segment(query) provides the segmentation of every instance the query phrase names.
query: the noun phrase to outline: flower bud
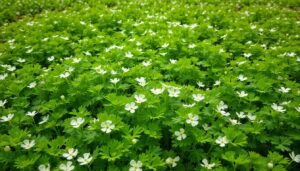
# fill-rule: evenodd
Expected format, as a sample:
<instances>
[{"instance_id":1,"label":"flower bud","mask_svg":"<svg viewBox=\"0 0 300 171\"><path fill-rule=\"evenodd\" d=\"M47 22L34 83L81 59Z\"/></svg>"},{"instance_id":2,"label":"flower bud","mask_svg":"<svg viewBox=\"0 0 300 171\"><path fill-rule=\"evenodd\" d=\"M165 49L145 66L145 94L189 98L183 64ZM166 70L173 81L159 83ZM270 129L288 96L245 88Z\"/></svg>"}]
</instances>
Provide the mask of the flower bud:
<instances>
[{"instance_id":1,"label":"flower bud","mask_svg":"<svg viewBox=\"0 0 300 171\"><path fill-rule=\"evenodd\" d=\"M6 152L10 152L11 150L10 146L5 146L3 150Z\"/></svg>"},{"instance_id":2,"label":"flower bud","mask_svg":"<svg viewBox=\"0 0 300 171\"><path fill-rule=\"evenodd\" d=\"M274 165L273 164L272 162L269 162L267 165L269 169L272 169Z\"/></svg>"},{"instance_id":3,"label":"flower bud","mask_svg":"<svg viewBox=\"0 0 300 171\"><path fill-rule=\"evenodd\" d=\"M134 138L133 140L132 138L132 142L131 140L132 144L136 144L138 140Z\"/></svg>"}]
</instances>

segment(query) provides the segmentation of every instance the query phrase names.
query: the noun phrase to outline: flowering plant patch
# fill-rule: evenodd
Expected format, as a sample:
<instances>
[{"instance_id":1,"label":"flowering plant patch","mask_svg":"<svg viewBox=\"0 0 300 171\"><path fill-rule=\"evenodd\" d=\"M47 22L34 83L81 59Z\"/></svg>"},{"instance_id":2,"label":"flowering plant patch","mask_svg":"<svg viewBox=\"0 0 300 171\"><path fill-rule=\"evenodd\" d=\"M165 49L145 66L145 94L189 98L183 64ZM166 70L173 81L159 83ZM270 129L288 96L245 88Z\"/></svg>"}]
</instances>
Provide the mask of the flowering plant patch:
<instances>
[{"instance_id":1,"label":"flowering plant patch","mask_svg":"<svg viewBox=\"0 0 300 171\"><path fill-rule=\"evenodd\" d=\"M299 15L296 11L300 4L297 0L262 0L258 1L246 0L213 1L209 0L167 1L144 0L116 1L109 0L97 1L70 0L49 2L40 0L12 1L4 0L0 8L0 163L2 170L38 170L42 171L59 170L67 171L76 170L128 170L132 171L153 170L274 170L278 171L295 170L300 167L300 55L299 39L300 27Z\"/></svg>"}]
</instances>

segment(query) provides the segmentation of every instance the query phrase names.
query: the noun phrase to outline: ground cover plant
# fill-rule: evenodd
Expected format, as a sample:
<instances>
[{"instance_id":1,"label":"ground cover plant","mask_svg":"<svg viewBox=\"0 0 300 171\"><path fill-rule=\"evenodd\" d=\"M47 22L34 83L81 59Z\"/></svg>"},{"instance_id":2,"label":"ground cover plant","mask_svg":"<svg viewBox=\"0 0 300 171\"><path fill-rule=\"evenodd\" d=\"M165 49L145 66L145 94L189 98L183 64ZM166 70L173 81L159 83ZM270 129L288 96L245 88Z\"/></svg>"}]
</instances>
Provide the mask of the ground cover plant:
<instances>
[{"instance_id":1,"label":"ground cover plant","mask_svg":"<svg viewBox=\"0 0 300 171\"><path fill-rule=\"evenodd\" d=\"M232 0L228 1L218 0L158 1L154 0L106 1L54 0L50 1L34 0L0 0L0 170L38 170L42 171L57 170L69 171L100 170L116 171L121 170L139 171L146 170L214 170L222 171L249 170L267 171L300 170L300 41L299 0Z\"/></svg>"}]
</instances>

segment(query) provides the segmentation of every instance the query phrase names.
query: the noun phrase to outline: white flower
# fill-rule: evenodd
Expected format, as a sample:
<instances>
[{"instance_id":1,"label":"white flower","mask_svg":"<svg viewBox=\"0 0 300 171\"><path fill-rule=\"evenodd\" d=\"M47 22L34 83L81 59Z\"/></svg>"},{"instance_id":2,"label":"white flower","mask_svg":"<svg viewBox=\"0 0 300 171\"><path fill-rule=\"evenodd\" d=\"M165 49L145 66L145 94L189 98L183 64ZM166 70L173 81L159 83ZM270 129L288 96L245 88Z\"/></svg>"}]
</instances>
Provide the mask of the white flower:
<instances>
[{"instance_id":1,"label":"white flower","mask_svg":"<svg viewBox=\"0 0 300 171\"><path fill-rule=\"evenodd\" d=\"M255 25L251 25L251 29L256 29L257 26Z\"/></svg>"},{"instance_id":2,"label":"white flower","mask_svg":"<svg viewBox=\"0 0 300 171\"><path fill-rule=\"evenodd\" d=\"M164 88L158 88L154 89L154 88L150 90L153 94L158 95L163 93L164 92Z\"/></svg>"},{"instance_id":3,"label":"white flower","mask_svg":"<svg viewBox=\"0 0 300 171\"><path fill-rule=\"evenodd\" d=\"M246 118L246 116L244 112L236 112L236 114L238 117L239 118Z\"/></svg>"},{"instance_id":4,"label":"white flower","mask_svg":"<svg viewBox=\"0 0 300 171\"><path fill-rule=\"evenodd\" d=\"M81 165L86 165L92 161L93 157L90 156L90 153L85 153L84 152L83 157L79 157L77 160L80 164Z\"/></svg>"},{"instance_id":5,"label":"white flower","mask_svg":"<svg viewBox=\"0 0 300 171\"><path fill-rule=\"evenodd\" d=\"M215 165L215 163L213 163L209 164L207 159L203 159L202 161L203 165L202 163L201 166L207 168L205 169L211 170Z\"/></svg>"},{"instance_id":6,"label":"white flower","mask_svg":"<svg viewBox=\"0 0 300 171\"><path fill-rule=\"evenodd\" d=\"M167 48L169 45L169 43L164 43L162 46L162 48Z\"/></svg>"},{"instance_id":7,"label":"white flower","mask_svg":"<svg viewBox=\"0 0 300 171\"><path fill-rule=\"evenodd\" d=\"M197 82L197 85L202 88L206 86L201 82L199 82L201 81Z\"/></svg>"},{"instance_id":8,"label":"white flower","mask_svg":"<svg viewBox=\"0 0 300 171\"><path fill-rule=\"evenodd\" d=\"M71 63L79 63L81 60L81 58L73 58L73 62Z\"/></svg>"},{"instance_id":9,"label":"white flower","mask_svg":"<svg viewBox=\"0 0 300 171\"><path fill-rule=\"evenodd\" d=\"M134 55L130 52L126 52L125 55L125 57L130 58L134 57L132 56Z\"/></svg>"},{"instance_id":10,"label":"white flower","mask_svg":"<svg viewBox=\"0 0 300 171\"><path fill-rule=\"evenodd\" d=\"M300 154L295 155L294 152L294 150L291 154L290 152L289 155L293 161L297 162L295 163L300 163Z\"/></svg>"},{"instance_id":11,"label":"white flower","mask_svg":"<svg viewBox=\"0 0 300 171\"><path fill-rule=\"evenodd\" d=\"M128 68L123 67L121 68L124 73L128 72L130 69Z\"/></svg>"},{"instance_id":12,"label":"white flower","mask_svg":"<svg viewBox=\"0 0 300 171\"><path fill-rule=\"evenodd\" d=\"M187 118L186 123L191 124L193 127L198 125L198 119L199 119L198 115L194 115L191 113L188 114L188 120Z\"/></svg>"},{"instance_id":13,"label":"white flower","mask_svg":"<svg viewBox=\"0 0 300 171\"><path fill-rule=\"evenodd\" d=\"M192 96L194 100L194 101L199 102L205 99L205 97L201 94L193 94Z\"/></svg>"},{"instance_id":14,"label":"white flower","mask_svg":"<svg viewBox=\"0 0 300 171\"><path fill-rule=\"evenodd\" d=\"M43 116L42 119L38 124L40 124L40 125L47 122L49 118L49 115L45 115L47 116Z\"/></svg>"},{"instance_id":15,"label":"white flower","mask_svg":"<svg viewBox=\"0 0 300 171\"><path fill-rule=\"evenodd\" d=\"M7 104L7 100L6 99L4 100L0 100L0 107L3 107L4 109L6 102Z\"/></svg>"},{"instance_id":16,"label":"white flower","mask_svg":"<svg viewBox=\"0 0 300 171\"><path fill-rule=\"evenodd\" d=\"M272 110L274 110L278 112L283 113L286 111L283 107L278 105L274 103L270 106L274 109Z\"/></svg>"},{"instance_id":17,"label":"white flower","mask_svg":"<svg viewBox=\"0 0 300 171\"><path fill-rule=\"evenodd\" d=\"M206 123L202 125L203 129L206 131L207 131L212 128Z\"/></svg>"},{"instance_id":18,"label":"white flower","mask_svg":"<svg viewBox=\"0 0 300 171\"><path fill-rule=\"evenodd\" d=\"M247 58L251 57L253 55L250 53L243 53L243 56Z\"/></svg>"},{"instance_id":19,"label":"white flower","mask_svg":"<svg viewBox=\"0 0 300 171\"><path fill-rule=\"evenodd\" d=\"M71 160L77 156L78 152L78 150L73 148L70 148L67 153L64 153L63 156L64 157L68 160Z\"/></svg>"},{"instance_id":20,"label":"white flower","mask_svg":"<svg viewBox=\"0 0 300 171\"><path fill-rule=\"evenodd\" d=\"M35 140L29 141L31 140L26 139L26 141L25 139L21 145L21 147L25 149L29 149L33 147L35 144Z\"/></svg>"},{"instance_id":21,"label":"white flower","mask_svg":"<svg viewBox=\"0 0 300 171\"><path fill-rule=\"evenodd\" d=\"M135 160L131 160L130 163L131 167L130 167L129 171L142 171L142 167L141 169L142 165L142 162L141 161L137 161L137 163Z\"/></svg>"},{"instance_id":22,"label":"white flower","mask_svg":"<svg viewBox=\"0 0 300 171\"><path fill-rule=\"evenodd\" d=\"M83 124L85 120L84 118L78 117L80 118L72 119L70 123L73 128L79 128L81 124Z\"/></svg>"},{"instance_id":23,"label":"white flower","mask_svg":"<svg viewBox=\"0 0 300 171\"><path fill-rule=\"evenodd\" d=\"M40 171L50 171L50 164L44 165L43 163L41 166L40 164L38 168L39 170Z\"/></svg>"},{"instance_id":24,"label":"white flower","mask_svg":"<svg viewBox=\"0 0 300 171\"><path fill-rule=\"evenodd\" d=\"M177 140L181 141L182 140L186 138L187 137L185 133L185 130L182 128L181 127L179 131L175 131L175 136L177 136Z\"/></svg>"},{"instance_id":25,"label":"white flower","mask_svg":"<svg viewBox=\"0 0 300 171\"><path fill-rule=\"evenodd\" d=\"M37 85L36 82L32 82L26 87L31 88L33 88Z\"/></svg>"},{"instance_id":26,"label":"white flower","mask_svg":"<svg viewBox=\"0 0 300 171\"><path fill-rule=\"evenodd\" d=\"M114 84L116 84L121 80L118 78L113 78L115 79L110 79L110 82Z\"/></svg>"},{"instance_id":27,"label":"white flower","mask_svg":"<svg viewBox=\"0 0 300 171\"><path fill-rule=\"evenodd\" d=\"M256 115L252 115L251 113L248 113L247 116L250 121L253 122L256 120Z\"/></svg>"},{"instance_id":28,"label":"white flower","mask_svg":"<svg viewBox=\"0 0 300 171\"><path fill-rule=\"evenodd\" d=\"M54 60L56 58L53 56L51 56L46 59L50 62Z\"/></svg>"},{"instance_id":29,"label":"white flower","mask_svg":"<svg viewBox=\"0 0 300 171\"><path fill-rule=\"evenodd\" d=\"M107 120L107 121L101 123L101 130L106 133L110 133L115 127L115 126L112 122L111 120Z\"/></svg>"},{"instance_id":30,"label":"white flower","mask_svg":"<svg viewBox=\"0 0 300 171\"><path fill-rule=\"evenodd\" d=\"M70 76L70 73L68 72L67 72L60 74L59 77L62 78L66 78Z\"/></svg>"},{"instance_id":31,"label":"white flower","mask_svg":"<svg viewBox=\"0 0 300 171\"><path fill-rule=\"evenodd\" d=\"M278 89L278 91L284 93L288 93L291 89L290 88L280 87L282 88Z\"/></svg>"},{"instance_id":32,"label":"white flower","mask_svg":"<svg viewBox=\"0 0 300 171\"><path fill-rule=\"evenodd\" d=\"M300 105L299 107L295 107L296 111L299 112L300 112Z\"/></svg>"},{"instance_id":33,"label":"white flower","mask_svg":"<svg viewBox=\"0 0 300 171\"><path fill-rule=\"evenodd\" d=\"M222 137L219 136L217 140L215 142L221 146L219 147L225 147L225 146L228 142L228 140L226 136Z\"/></svg>"},{"instance_id":34,"label":"white flower","mask_svg":"<svg viewBox=\"0 0 300 171\"><path fill-rule=\"evenodd\" d=\"M33 48L29 49L25 52L27 53L31 53L33 50Z\"/></svg>"},{"instance_id":35,"label":"white flower","mask_svg":"<svg viewBox=\"0 0 300 171\"><path fill-rule=\"evenodd\" d=\"M195 106L195 103L191 103L193 104L183 104L183 107L187 108L191 108Z\"/></svg>"},{"instance_id":36,"label":"white flower","mask_svg":"<svg viewBox=\"0 0 300 171\"><path fill-rule=\"evenodd\" d=\"M11 72L16 70L16 68L17 67L13 66L8 65L7 68L8 71L12 71Z\"/></svg>"},{"instance_id":37,"label":"white flower","mask_svg":"<svg viewBox=\"0 0 300 171\"><path fill-rule=\"evenodd\" d=\"M141 94L137 94L139 95L135 95L134 98L136 99L136 103L142 103L147 101L147 98L146 100L145 95Z\"/></svg>"},{"instance_id":38,"label":"white flower","mask_svg":"<svg viewBox=\"0 0 300 171\"><path fill-rule=\"evenodd\" d=\"M134 79L137 81L139 85L144 87L147 83L146 82L145 78L143 77L138 78Z\"/></svg>"},{"instance_id":39,"label":"white flower","mask_svg":"<svg viewBox=\"0 0 300 171\"><path fill-rule=\"evenodd\" d=\"M147 66L151 65L151 62L149 61L144 61L142 62L143 66L147 67Z\"/></svg>"},{"instance_id":40,"label":"white flower","mask_svg":"<svg viewBox=\"0 0 300 171\"><path fill-rule=\"evenodd\" d=\"M69 161L65 164L60 164L59 169L63 171L71 171L76 167L73 166L71 161Z\"/></svg>"},{"instance_id":41,"label":"white flower","mask_svg":"<svg viewBox=\"0 0 300 171\"><path fill-rule=\"evenodd\" d=\"M228 107L222 100L217 107L217 112L218 112L224 116L229 116L230 114L230 113L225 111Z\"/></svg>"},{"instance_id":42,"label":"white flower","mask_svg":"<svg viewBox=\"0 0 300 171\"><path fill-rule=\"evenodd\" d=\"M27 114L25 115L32 117L33 117L39 112L33 111L31 112L27 112Z\"/></svg>"},{"instance_id":43,"label":"white flower","mask_svg":"<svg viewBox=\"0 0 300 171\"><path fill-rule=\"evenodd\" d=\"M244 91L239 91L241 92L237 92L238 96L242 98L248 96L248 95L249 94Z\"/></svg>"},{"instance_id":44,"label":"white flower","mask_svg":"<svg viewBox=\"0 0 300 171\"><path fill-rule=\"evenodd\" d=\"M114 70L112 70L111 73L112 75L116 75L118 73Z\"/></svg>"},{"instance_id":45,"label":"white flower","mask_svg":"<svg viewBox=\"0 0 300 171\"><path fill-rule=\"evenodd\" d=\"M87 56L91 56L92 55L89 51L86 51L82 52L82 53Z\"/></svg>"},{"instance_id":46,"label":"white flower","mask_svg":"<svg viewBox=\"0 0 300 171\"><path fill-rule=\"evenodd\" d=\"M247 80L247 77L243 77L245 76L241 74L242 75L240 75L237 77L239 81L243 81Z\"/></svg>"},{"instance_id":47,"label":"white flower","mask_svg":"<svg viewBox=\"0 0 300 171\"><path fill-rule=\"evenodd\" d=\"M166 164L171 166L172 167L176 167L177 166L177 162L181 159L179 158L181 157L177 156L174 158L168 157L165 162L166 162Z\"/></svg>"},{"instance_id":48,"label":"white flower","mask_svg":"<svg viewBox=\"0 0 300 171\"><path fill-rule=\"evenodd\" d=\"M191 49L196 47L196 45L194 44L189 44L188 47L189 48Z\"/></svg>"},{"instance_id":49,"label":"white flower","mask_svg":"<svg viewBox=\"0 0 300 171\"><path fill-rule=\"evenodd\" d=\"M237 125L241 124L238 120L234 119L229 119L229 121L230 121L232 125Z\"/></svg>"},{"instance_id":50,"label":"white flower","mask_svg":"<svg viewBox=\"0 0 300 171\"><path fill-rule=\"evenodd\" d=\"M0 122L7 122L11 120L14 116L14 114L8 114L7 116L3 116L0 118Z\"/></svg>"},{"instance_id":51,"label":"white flower","mask_svg":"<svg viewBox=\"0 0 300 171\"><path fill-rule=\"evenodd\" d=\"M180 90L177 88L172 87L168 89L169 96L172 97L178 97L180 93Z\"/></svg>"},{"instance_id":52,"label":"white flower","mask_svg":"<svg viewBox=\"0 0 300 171\"><path fill-rule=\"evenodd\" d=\"M5 73L1 75L0 76L0 80L3 80L9 75Z\"/></svg>"},{"instance_id":53,"label":"white flower","mask_svg":"<svg viewBox=\"0 0 300 171\"><path fill-rule=\"evenodd\" d=\"M170 63L173 64L174 64L178 61L175 59L170 59Z\"/></svg>"},{"instance_id":54,"label":"white flower","mask_svg":"<svg viewBox=\"0 0 300 171\"><path fill-rule=\"evenodd\" d=\"M218 80L216 82L215 80L214 86L217 86L221 84L221 82L222 81Z\"/></svg>"},{"instance_id":55,"label":"white flower","mask_svg":"<svg viewBox=\"0 0 300 171\"><path fill-rule=\"evenodd\" d=\"M292 101L285 101L280 104L282 105L287 105Z\"/></svg>"},{"instance_id":56,"label":"white flower","mask_svg":"<svg viewBox=\"0 0 300 171\"><path fill-rule=\"evenodd\" d=\"M125 105L125 110L130 111L130 113L134 113L135 111L138 107L139 106L135 106L137 105L133 102L129 103Z\"/></svg>"},{"instance_id":57,"label":"white flower","mask_svg":"<svg viewBox=\"0 0 300 171\"><path fill-rule=\"evenodd\" d=\"M17 61L17 62L22 63L26 62L26 60L22 58L18 58Z\"/></svg>"}]
</instances>

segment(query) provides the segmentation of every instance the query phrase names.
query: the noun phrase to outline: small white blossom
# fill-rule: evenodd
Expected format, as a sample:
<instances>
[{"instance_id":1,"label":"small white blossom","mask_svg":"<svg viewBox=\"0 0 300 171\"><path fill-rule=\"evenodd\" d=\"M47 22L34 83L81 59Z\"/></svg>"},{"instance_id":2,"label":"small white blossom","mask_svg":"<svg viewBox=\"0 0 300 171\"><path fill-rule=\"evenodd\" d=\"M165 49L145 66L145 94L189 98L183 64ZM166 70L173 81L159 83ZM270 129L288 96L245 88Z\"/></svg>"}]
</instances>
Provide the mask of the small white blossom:
<instances>
[{"instance_id":1,"label":"small white blossom","mask_svg":"<svg viewBox=\"0 0 300 171\"><path fill-rule=\"evenodd\" d=\"M293 161L297 162L295 163L300 163L300 154L295 155L294 151L290 153L289 154L289 155Z\"/></svg>"},{"instance_id":2,"label":"small white blossom","mask_svg":"<svg viewBox=\"0 0 300 171\"><path fill-rule=\"evenodd\" d=\"M70 73L68 72L67 72L60 74L59 77L62 78L66 78L70 76Z\"/></svg>"},{"instance_id":3,"label":"small white blossom","mask_svg":"<svg viewBox=\"0 0 300 171\"><path fill-rule=\"evenodd\" d=\"M229 121L230 121L232 125L237 125L241 124L238 120L234 119L229 119Z\"/></svg>"},{"instance_id":4,"label":"small white blossom","mask_svg":"<svg viewBox=\"0 0 300 171\"><path fill-rule=\"evenodd\" d=\"M201 94L193 94L192 96L194 100L194 101L199 102L205 99L205 97Z\"/></svg>"},{"instance_id":5,"label":"small white blossom","mask_svg":"<svg viewBox=\"0 0 300 171\"><path fill-rule=\"evenodd\" d=\"M114 79L110 79L110 82L114 84L116 84L121 80L118 78L112 78Z\"/></svg>"},{"instance_id":6,"label":"small white blossom","mask_svg":"<svg viewBox=\"0 0 300 171\"><path fill-rule=\"evenodd\" d=\"M280 87L282 88L278 89L279 92L284 93L288 93L291 89L290 88Z\"/></svg>"},{"instance_id":7,"label":"small white blossom","mask_svg":"<svg viewBox=\"0 0 300 171\"><path fill-rule=\"evenodd\" d=\"M89 51L85 51L81 53L85 54L84 55L88 56L92 56L92 55Z\"/></svg>"},{"instance_id":8,"label":"small white blossom","mask_svg":"<svg viewBox=\"0 0 300 171\"><path fill-rule=\"evenodd\" d=\"M22 63L26 62L26 59L20 58L19 59L18 57L17 62Z\"/></svg>"},{"instance_id":9,"label":"small white blossom","mask_svg":"<svg viewBox=\"0 0 300 171\"><path fill-rule=\"evenodd\" d=\"M132 58L133 56L134 55L130 52L126 52L125 55L126 58Z\"/></svg>"},{"instance_id":10,"label":"small white blossom","mask_svg":"<svg viewBox=\"0 0 300 171\"><path fill-rule=\"evenodd\" d=\"M166 164L171 166L172 167L176 167L177 166L177 162L181 159L179 158L181 157L177 156L174 158L168 157L165 162L166 162Z\"/></svg>"},{"instance_id":11,"label":"small white blossom","mask_svg":"<svg viewBox=\"0 0 300 171\"><path fill-rule=\"evenodd\" d=\"M238 80L240 81L244 81L247 80L247 77L243 77L245 76L241 74L241 75L238 76Z\"/></svg>"},{"instance_id":12,"label":"small white blossom","mask_svg":"<svg viewBox=\"0 0 300 171\"><path fill-rule=\"evenodd\" d=\"M191 113L188 114L188 120L187 118L186 123L190 124L194 127L197 126L199 122L198 121L199 118L198 115L194 115Z\"/></svg>"},{"instance_id":13,"label":"small white blossom","mask_svg":"<svg viewBox=\"0 0 300 171\"><path fill-rule=\"evenodd\" d=\"M300 112L300 105L299 107L295 107L296 111L299 112Z\"/></svg>"},{"instance_id":14,"label":"small white blossom","mask_svg":"<svg viewBox=\"0 0 300 171\"><path fill-rule=\"evenodd\" d=\"M196 45L194 44L190 44L189 43L188 48L192 49L196 47Z\"/></svg>"},{"instance_id":15,"label":"small white blossom","mask_svg":"<svg viewBox=\"0 0 300 171\"><path fill-rule=\"evenodd\" d=\"M79 157L77 160L80 164L81 165L86 165L90 163L92 161L93 157L90 156L90 153L85 153L84 152L83 157Z\"/></svg>"},{"instance_id":16,"label":"small white blossom","mask_svg":"<svg viewBox=\"0 0 300 171\"><path fill-rule=\"evenodd\" d=\"M221 146L219 147L225 147L225 146L228 142L228 140L226 136L222 137L218 137L218 138L215 142Z\"/></svg>"},{"instance_id":17,"label":"small white blossom","mask_svg":"<svg viewBox=\"0 0 300 171\"><path fill-rule=\"evenodd\" d=\"M56 58L53 56L51 56L46 59L50 62L54 60Z\"/></svg>"},{"instance_id":18,"label":"small white blossom","mask_svg":"<svg viewBox=\"0 0 300 171\"><path fill-rule=\"evenodd\" d=\"M256 115L251 115L253 114L249 113L248 112L247 117L251 122L254 122L256 119Z\"/></svg>"},{"instance_id":19,"label":"small white blossom","mask_svg":"<svg viewBox=\"0 0 300 171\"><path fill-rule=\"evenodd\" d=\"M274 103L270 106L274 109L272 110L274 110L278 112L283 113L286 111L283 107L278 105Z\"/></svg>"},{"instance_id":20,"label":"small white blossom","mask_svg":"<svg viewBox=\"0 0 300 171\"><path fill-rule=\"evenodd\" d=\"M84 123L85 119L80 117L79 118L73 119L72 119L70 123L73 128L79 128L81 125L82 124Z\"/></svg>"},{"instance_id":21,"label":"small white blossom","mask_svg":"<svg viewBox=\"0 0 300 171\"><path fill-rule=\"evenodd\" d=\"M43 116L42 119L38 124L40 124L40 125L47 122L49 118L49 115L45 115L47 116Z\"/></svg>"},{"instance_id":22,"label":"small white blossom","mask_svg":"<svg viewBox=\"0 0 300 171\"><path fill-rule=\"evenodd\" d=\"M237 92L238 96L242 98L248 96L248 95L249 94L244 91L239 91L241 92Z\"/></svg>"},{"instance_id":23,"label":"small white blossom","mask_svg":"<svg viewBox=\"0 0 300 171\"><path fill-rule=\"evenodd\" d=\"M147 101L148 100L144 97L146 96L142 94L138 94L133 97L136 99L136 103L142 103Z\"/></svg>"},{"instance_id":24,"label":"small white blossom","mask_svg":"<svg viewBox=\"0 0 300 171\"><path fill-rule=\"evenodd\" d=\"M131 160L130 163L131 167L130 167L129 171L142 171L142 162L141 161L137 161L137 163L135 160Z\"/></svg>"},{"instance_id":25,"label":"small white blossom","mask_svg":"<svg viewBox=\"0 0 300 171\"><path fill-rule=\"evenodd\" d=\"M32 148L35 144L35 140L29 141L31 140L26 139L26 141L25 139L21 145L21 147L28 150L28 149Z\"/></svg>"},{"instance_id":26,"label":"small white blossom","mask_svg":"<svg viewBox=\"0 0 300 171\"><path fill-rule=\"evenodd\" d=\"M197 85L202 88L206 86L201 82L199 82L201 81L197 82Z\"/></svg>"},{"instance_id":27,"label":"small white blossom","mask_svg":"<svg viewBox=\"0 0 300 171\"><path fill-rule=\"evenodd\" d=\"M16 70L16 68L17 67L8 65L7 68L8 71L12 72Z\"/></svg>"},{"instance_id":28,"label":"small white blossom","mask_svg":"<svg viewBox=\"0 0 300 171\"><path fill-rule=\"evenodd\" d=\"M133 102L129 103L125 105L125 110L130 111L130 113L134 113L135 111L138 107L139 106L135 106L137 105Z\"/></svg>"},{"instance_id":29,"label":"small white blossom","mask_svg":"<svg viewBox=\"0 0 300 171\"><path fill-rule=\"evenodd\" d=\"M175 59L170 59L170 63L173 64L177 63L177 60Z\"/></svg>"},{"instance_id":30,"label":"small white blossom","mask_svg":"<svg viewBox=\"0 0 300 171\"><path fill-rule=\"evenodd\" d=\"M112 122L111 120L107 120L107 121L101 123L101 130L106 133L110 133L115 127L115 126Z\"/></svg>"},{"instance_id":31,"label":"small white blossom","mask_svg":"<svg viewBox=\"0 0 300 171\"><path fill-rule=\"evenodd\" d=\"M14 116L14 114L8 114L7 116L3 116L0 118L0 122L7 122L11 120Z\"/></svg>"},{"instance_id":32,"label":"small white blossom","mask_svg":"<svg viewBox=\"0 0 300 171\"><path fill-rule=\"evenodd\" d=\"M79 63L81 60L81 58L73 58L73 62L71 63Z\"/></svg>"},{"instance_id":33,"label":"small white blossom","mask_svg":"<svg viewBox=\"0 0 300 171\"><path fill-rule=\"evenodd\" d=\"M107 71L101 68L103 67L100 66L98 66L94 68L97 73L103 75L107 73Z\"/></svg>"},{"instance_id":34,"label":"small white blossom","mask_svg":"<svg viewBox=\"0 0 300 171\"><path fill-rule=\"evenodd\" d=\"M172 87L168 89L169 96L172 97L178 97L180 93L180 89Z\"/></svg>"},{"instance_id":35,"label":"small white blossom","mask_svg":"<svg viewBox=\"0 0 300 171\"><path fill-rule=\"evenodd\" d=\"M40 164L38 168L39 170L40 171L50 171L50 164L44 165L43 163L41 166Z\"/></svg>"},{"instance_id":36,"label":"small white blossom","mask_svg":"<svg viewBox=\"0 0 300 171\"><path fill-rule=\"evenodd\" d=\"M134 79L137 81L140 86L144 87L147 83L146 84L146 79L143 77L138 78Z\"/></svg>"},{"instance_id":37,"label":"small white blossom","mask_svg":"<svg viewBox=\"0 0 300 171\"><path fill-rule=\"evenodd\" d=\"M68 160L71 160L77 156L78 152L78 150L73 148L69 148L71 149L68 149L67 153L64 153L63 156L64 157Z\"/></svg>"},{"instance_id":38,"label":"small white blossom","mask_svg":"<svg viewBox=\"0 0 300 171\"><path fill-rule=\"evenodd\" d=\"M36 87L37 83L35 82L31 82L27 87L32 89L32 88Z\"/></svg>"},{"instance_id":39,"label":"small white blossom","mask_svg":"<svg viewBox=\"0 0 300 171\"><path fill-rule=\"evenodd\" d=\"M250 53L243 53L243 56L247 58L251 57L253 55Z\"/></svg>"},{"instance_id":40,"label":"small white blossom","mask_svg":"<svg viewBox=\"0 0 300 171\"><path fill-rule=\"evenodd\" d=\"M185 133L185 130L182 128L180 128L179 131L175 131L175 136L177 136L177 140L181 141L182 140L186 138L187 137Z\"/></svg>"},{"instance_id":41,"label":"small white blossom","mask_svg":"<svg viewBox=\"0 0 300 171\"><path fill-rule=\"evenodd\" d=\"M74 170L75 167L73 166L71 161L69 161L65 164L60 164L59 169L63 171L70 171Z\"/></svg>"},{"instance_id":42,"label":"small white blossom","mask_svg":"<svg viewBox=\"0 0 300 171\"><path fill-rule=\"evenodd\" d=\"M7 102L6 98L5 100L0 100L0 107L4 108L6 103L7 103Z\"/></svg>"},{"instance_id":43,"label":"small white blossom","mask_svg":"<svg viewBox=\"0 0 300 171\"><path fill-rule=\"evenodd\" d=\"M118 73L114 70L112 70L111 73L112 75L116 75Z\"/></svg>"},{"instance_id":44,"label":"small white blossom","mask_svg":"<svg viewBox=\"0 0 300 171\"><path fill-rule=\"evenodd\" d=\"M32 117L33 117L38 113L35 111L30 111L32 112L28 111L26 115Z\"/></svg>"},{"instance_id":45,"label":"small white blossom","mask_svg":"<svg viewBox=\"0 0 300 171\"><path fill-rule=\"evenodd\" d=\"M193 103L191 104L183 104L183 107L187 108L191 108L195 106L197 104Z\"/></svg>"},{"instance_id":46,"label":"small white blossom","mask_svg":"<svg viewBox=\"0 0 300 171\"><path fill-rule=\"evenodd\" d=\"M150 90L153 94L158 95L163 93L164 92L164 88L155 88L157 89L154 88Z\"/></svg>"},{"instance_id":47,"label":"small white blossom","mask_svg":"<svg viewBox=\"0 0 300 171\"><path fill-rule=\"evenodd\" d=\"M215 165L215 163L211 163L210 165L207 159L203 159L202 162L201 166L209 170L211 170Z\"/></svg>"},{"instance_id":48,"label":"small white blossom","mask_svg":"<svg viewBox=\"0 0 300 171\"><path fill-rule=\"evenodd\" d=\"M220 79L219 81L218 79L216 82L215 80L214 86L219 86L221 83Z\"/></svg>"},{"instance_id":49,"label":"small white blossom","mask_svg":"<svg viewBox=\"0 0 300 171\"><path fill-rule=\"evenodd\" d=\"M144 64L142 65L146 67L151 65L151 62L149 61L143 61L142 64Z\"/></svg>"},{"instance_id":50,"label":"small white blossom","mask_svg":"<svg viewBox=\"0 0 300 171\"><path fill-rule=\"evenodd\" d=\"M130 69L128 68L123 67L121 68L124 73L128 72Z\"/></svg>"},{"instance_id":51,"label":"small white blossom","mask_svg":"<svg viewBox=\"0 0 300 171\"><path fill-rule=\"evenodd\" d=\"M5 73L1 75L0 76L0 80L3 80L9 75Z\"/></svg>"},{"instance_id":52,"label":"small white blossom","mask_svg":"<svg viewBox=\"0 0 300 171\"><path fill-rule=\"evenodd\" d=\"M169 45L169 43L164 43L162 46L162 48L167 48Z\"/></svg>"},{"instance_id":53,"label":"small white blossom","mask_svg":"<svg viewBox=\"0 0 300 171\"><path fill-rule=\"evenodd\" d=\"M246 118L246 116L244 112L236 112L236 114L238 117L239 118Z\"/></svg>"}]
</instances>

